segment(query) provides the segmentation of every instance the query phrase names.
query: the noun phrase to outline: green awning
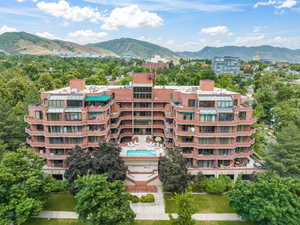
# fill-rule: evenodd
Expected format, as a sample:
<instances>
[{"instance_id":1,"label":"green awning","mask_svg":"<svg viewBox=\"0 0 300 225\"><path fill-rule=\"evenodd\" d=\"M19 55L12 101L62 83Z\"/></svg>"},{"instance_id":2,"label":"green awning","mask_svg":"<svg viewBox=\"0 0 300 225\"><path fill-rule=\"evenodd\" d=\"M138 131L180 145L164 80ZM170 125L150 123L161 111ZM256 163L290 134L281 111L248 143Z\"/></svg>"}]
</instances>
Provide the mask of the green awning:
<instances>
[{"instance_id":1,"label":"green awning","mask_svg":"<svg viewBox=\"0 0 300 225\"><path fill-rule=\"evenodd\" d=\"M112 97L110 95L102 94L103 95L95 96L89 96L85 98L85 101L88 102L98 101L99 102L105 102L109 101Z\"/></svg>"}]
</instances>

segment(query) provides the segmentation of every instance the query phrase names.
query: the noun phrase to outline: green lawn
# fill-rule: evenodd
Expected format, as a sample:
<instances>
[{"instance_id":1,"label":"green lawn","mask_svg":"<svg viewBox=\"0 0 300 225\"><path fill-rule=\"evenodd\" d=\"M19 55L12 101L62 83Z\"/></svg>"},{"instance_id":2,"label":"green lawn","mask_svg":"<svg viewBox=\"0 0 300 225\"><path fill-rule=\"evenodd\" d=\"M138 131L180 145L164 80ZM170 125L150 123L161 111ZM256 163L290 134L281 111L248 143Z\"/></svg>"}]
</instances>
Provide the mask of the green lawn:
<instances>
[{"instance_id":1,"label":"green lawn","mask_svg":"<svg viewBox=\"0 0 300 225\"><path fill-rule=\"evenodd\" d=\"M233 213L235 212L233 208L229 206L228 199L229 198L225 195L221 195L203 194L197 194L193 195L193 204L195 207L197 211L197 213ZM173 195L169 194L164 195L166 207L166 213L173 213L177 211L174 202L169 198Z\"/></svg>"},{"instance_id":2,"label":"green lawn","mask_svg":"<svg viewBox=\"0 0 300 225\"><path fill-rule=\"evenodd\" d=\"M76 220L66 219L31 219L30 221L23 225L83 225ZM247 222L227 221L198 221L197 220L196 225L253 225L255 224ZM137 221L135 225L169 225L169 221Z\"/></svg>"},{"instance_id":3,"label":"green lawn","mask_svg":"<svg viewBox=\"0 0 300 225\"><path fill-rule=\"evenodd\" d=\"M73 196L67 192L64 192L60 193L52 193L50 198L46 204L44 210L57 211L75 211L74 209L75 205L75 201Z\"/></svg>"}]
</instances>

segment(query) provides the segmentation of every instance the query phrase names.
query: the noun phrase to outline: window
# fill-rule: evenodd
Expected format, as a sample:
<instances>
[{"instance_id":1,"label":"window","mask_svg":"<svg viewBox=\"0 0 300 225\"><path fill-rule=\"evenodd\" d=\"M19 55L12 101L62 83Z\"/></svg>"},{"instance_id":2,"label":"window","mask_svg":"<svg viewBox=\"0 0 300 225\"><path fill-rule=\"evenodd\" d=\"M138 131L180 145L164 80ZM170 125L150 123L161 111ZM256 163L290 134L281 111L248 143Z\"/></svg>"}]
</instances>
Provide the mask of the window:
<instances>
[{"instance_id":1,"label":"window","mask_svg":"<svg viewBox=\"0 0 300 225\"><path fill-rule=\"evenodd\" d=\"M193 152L193 148L191 147L184 147L183 149L182 147L182 152L185 154L192 154Z\"/></svg>"},{"instance_id":2,"label":"window","mask_svg":"<svg viewBox=\"0 0 300 225\"><path fill-rule=\"evenodd\" d=\"M83 138L67 138L66 141L68 144L82 144L83 142Z\"/></svg>"},{"instance_id":3,"label":"window","mask_svg":"<svg viewBox=\"0 0 300 225\"><path fill-rule=\"evenodd\" d=\"M216 114L201 114L200 117L200 121L205 122L211 121L215 121L216 119Z\"/></svg>"},{"instance_id":4,"label":"window","mask_svg":"<svg viewBox=\"0 0 300 225\"><path fill-rule=\"evenodd\" d=\"M50 137L49 139L49 143L52 144L64 144L64 141L62 137Z\"/></svg>"},{"instance_id":5,"label":"window","mask_svg":"<svg viewBox=\"0 0 300 225\"><path fill-rule=\"evenodd\" d=\"M74 100L68 100L67 103L67 107L77 108L78 107L82 107L83 106L83 102L82 101Z\"/></svg>"},{"instance_id":6,"label":"window","mask_svg":"<svg viewBox=\"0 0 300 225\"><path fill-rule=\"evenodd\" d=\"M194 129L193 130L194 126L192 125L182 125L182 131L189 132L193 131Z\"/></svg>"},{"instance_id":7,"label":"window","mask_svg":"<svg viewBox=\"0 0 300 225\"><path fill-rule=\"evenodd\" d=\"M43 112L41 111L35 111L35 119L39 120L43 119Z\"/></svg>"},{"instance_id":8,"label":"window","mask_svg":"<svg viewBox=\"0 0 300 225\"><path fill-rule=\"evenodd\" d=\"M245 151L243 147L239 147L235 149L235 153L240 154L240 153L244 153Z\"/></svg>"},{"instance_id":9,"label":"window","mask_svg":"<svg viewBox=\"0 0 300 225\"><path fill-rule=\"evenodd\" d=\"M237 127L237 131L247 131L247 126L243 125L238 125Z\"/></svg>"},{"instance_id":10,"label":"window","mask_svg":"<svg viewBox=\"0 0 300 225\"><path fill-rule=\"evenodd\" d=\"M213 126L202 126L200 130L201 133L214 133L215 131L215 127Z\"/></svg>"},{"instance_id":11,"label":"window","mask_svg":"<svg viewBox=\"0 0 300 225\"><path fill-rule=\"evenodd\" d=\"M192 112L183 112L183 120L193 120L194 118L194 113Z\"/></svg>"},{"instance_id":12,"label":"window","mask_svg":"<svg viewBox=\"0 0 300 225\"><path fill-rule=\"evenodd\" d=\"M44 131L44 126L42 124L38 124L37 126L36 124L36 129L39 131Z\"/></svg>"},{"instance_id":13,"label":"window","mask_svg":"<svg viewBox=\"0 0 300 225\"><path fill-rule=\"evenodd\" d=\"M196 100L194 99L189 99L188 102L188 107L195 107L196 105Z\"/></svg>"},{"instance_id":14,"label":"window","mask_svg":"<svg viewBox=\"0 0 300 225\"><path fill-rule=\"evenodd\" d=\"M144 99L148 99L152 98L152 88L150 87L134 87L133 90L133 94L134 92L133 97L135 98Z\"/></svg>"},{"instance_id":15,"label":"window","mask_svg":"<svg viewBox=\"0 0 300 225\"><path fill-rule=\"evenodd\" d=\"M241 111L243 112L239 112L239 119L242 120L246 120L246 111Z\"/></svg>"},{"instance_id":16,"label":"window","mask_svg":"<svg viewBox=\"0 0 300 225\"><path fill-rule=\"evenodd\" d=\"M47 120L50 121L60 121L62 117L62 114L60 113L47 113Z\"/></svg>"},{"instance_id":17,"label":"window","mask_svg":"<svg viewBox=\"0 0 300 225\"><path fill-rule=\"evenodd\" d=\"M88 112L88 120L97 120L102 113L103 112Z\"/></svg>"},{"instance_id":18,"label":"window","mask_svg":"<svg viewBox=\"0 0 300 225\"><path fill-rule=\"evenodd\" d=\"M229 155L229 149L219 149L219 155Z\"/></svg>"},{"instance_id":19,"label":"window","mask_svg":"<svg viewBox=\"0 0 300 225\"><path fill-rule=\"evenodd\" d=\"M44 136L36 136L36 141L39 142L45 142L45 140Z\"/></svg>"},{"instance_id":20,"label":"window","mask_svg":"<svg viewBox=\"0 0 300 225\"><path fill-rule=\"evenodd\" d=\"M218 107L221 108L229 108L233 107L233 101L218 101Z\"/></svg>"},{"instance_id":21,"label":"window","mask_svg":"<svg viewBox=\"0 0 300 225\"><path fill-rule=\"evenodd\" d=\"M230 133L232 129L231 127L226 126L223 126L219 127L220 132L223 133Z\"/></svg>"},{"instance_id":22,"label":"window","mask_svg":"<svg viewBox=\"0 0 300 225\"><path fill-rule=\"evenodd\" d=\"M82 131L82 127L80 126L64 126L63 128L63 132L66 133L77 133Z\"/></svg>"},{"instance_id":23,"label":"window","mask_svg":"<svg viewBox=\"0 0 300 225\"><path fill-rule=\"evenodd\" d=\"M232 121L234 117L233 113L219 113L219 121Z\"/></svg>"},{"instance_id":24,"label":"window","mask_svg":"<svg viewBox=\"0 0 300 225\"><path fill-rule=\"evenodd\" d=\"M64 155L64 149L52 149L51 152L53 155Z\"/></svg>"},{"instance_id":25,"label":"window","mask_svg":"<svg viewBox=\"0 0 300 225\"><path fill-rule=\"evenodd\" d=\"M215 143L215 139L213 138L199 138L199 143L202 144L214 144Z\"/></svg>"},{"instance_id":26,"label":"window","mask_svg":"<svg viewBox=\"0 0 300 225\"><path fill-rule=\"evenodd\" d=\"M134 108L151 108L151 103L148 102L144 103L135 102L134 104Z\"/></svg>"},{"instance_id":27,"label":"window","mask_svg":"<svg viewBox=\"0 0 300 225\"><path fill-rule=\"evenodd\" d=\"M203 168L212 168L213 166L213 161L211 160L199 160L198 163L198 167Z\"/></svg>"},{"instance_id":28,"label":"window","mask_svg":"<svg viewBox=\"0 0 300 225\"><path fill-rule=\"evenodd\" d=\"M66 116L66 120L69 121L81 121L82 117L81 119L81 113L77 112L69 112L65 114Z\"/></svg>"},{"instance_id":29,"label":"window","mask_svg":"<svg viewBox=\"0 0 300 225\"><path fill-rule=\"evenodd\" d=\"M100 125L89 125L88 128L89 131L98 131L103 130Z\"/></svg>"},{"instance_id":30,"label":"window","mask_svg":"<svg viewBox=\"0 0 300 225\"><path fill-rule=\"evenodd\" d=\"M53 167L58 168L62 168L63 166L63 160L53 160Z\"/></svg>"},{"instance_id":31,"label":"window","mask_svg":"<svg viewBox=\"0 0 300 225\"><path fill-rule=\"evenodd\" d=\"M88 142L92 143L96 143L100 142L100 137L98 136L89 136L88 138Z\"/></svg>"},{"instance_id":32,"label":"window","mask_svg":"<svg viewBox=\"0 0 300 225\"><path fill-rule=\"evenodd\" d=\"M49 126L48 129L49 133L58 133L62 132L62 127L60 126Z\"/></svg>"},{"instance_id":33,"label":"window","mask_svg":"<svg viewBox=\"0 0 300 225\"><path fill-rule=\"evenodd\" d=\"M137 125L148 125L152 124L152 121L150 120L134 120L134 124Z\"/></svg>"},{"instance_id":34,"label":"window","mask_svg":"<svg viewBox=\"0 0 300 225\"><path fill-rule=\"evenodd\" d=\"M199 154L206 155L213 155L214 154L214 150L212 149L200 149L199 152Z\"/></svg>"},{"instance_id":35,"label":"window","mask_svg":"<svg viewBox=\"0 0 300 225\"><path fill-rule=\"evenodd\" d=\"M230 138L219 138L219 143L222 144L231 144L232 143L232 139Z\"/></svg>"},{"instance_id":36,"label":"window","mask_svg":"<svg viewBox=\"0 0 300 225\"><path fill-rule=\"evenodd\" d=\"M49 108L63 108L64 106L64 101L62 100L49 100L47 101L48 103Z\"/></svg>"},{"instance_id":37,"label":"window","mask_svg":"<svg viewBox=\"0 0 300 225\"><path fill-rule=\"evenodd\" d=\"M151 116L151 112L149 111L135 111L134 114L134 116Z\"/></svg>"},{"instance_id":38,"label":"window","mask_svg":"<svg viewBox=\"0 0 300 225\"><path fill-rule=\"evenodd\" d=\"M182 137L182 142L188 143L193 142L193 137Z\"/></svg>"}]
</instances>

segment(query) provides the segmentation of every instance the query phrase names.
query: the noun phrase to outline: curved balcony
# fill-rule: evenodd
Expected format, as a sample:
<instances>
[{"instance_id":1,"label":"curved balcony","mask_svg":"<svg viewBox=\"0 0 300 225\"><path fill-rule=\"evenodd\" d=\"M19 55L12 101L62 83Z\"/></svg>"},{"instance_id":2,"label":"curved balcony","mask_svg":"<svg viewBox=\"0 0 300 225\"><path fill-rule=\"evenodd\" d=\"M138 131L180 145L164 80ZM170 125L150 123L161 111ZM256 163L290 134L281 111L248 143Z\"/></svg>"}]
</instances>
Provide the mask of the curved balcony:
<instances>
[{"instance_id":1,"label":"curved balcony","mask_svg":"<svg viewBox=\"0 0 300 225\"><path fill-rule=\"evenodd\" d=\"M44 132L46 131L40 130L32 130L29 128L25 128L25 132L31 136L44 136Z\"/></svg>"},{"instance_id":2,"label":"curved balcony","mask_svg":"<svg viewBox=\"0 0 300 225\"><path fill-rule=\"evenodd\" d=\"M44 121L43 120L39 120L31 117L29 117L28 116L24 118L25 122L29 124L43 124Z\"/></svg>"},{"instance_id":3,"label":"curved balcony","mask_svg":"<svg viewBox=\"0 0 300 225\"><path fill-rule=\"evenodd\" d=\"M45 147L46 146L45 142L37 142L30 139L26 139L26 143L32 147Z\"/></svg>"}]
</instances>

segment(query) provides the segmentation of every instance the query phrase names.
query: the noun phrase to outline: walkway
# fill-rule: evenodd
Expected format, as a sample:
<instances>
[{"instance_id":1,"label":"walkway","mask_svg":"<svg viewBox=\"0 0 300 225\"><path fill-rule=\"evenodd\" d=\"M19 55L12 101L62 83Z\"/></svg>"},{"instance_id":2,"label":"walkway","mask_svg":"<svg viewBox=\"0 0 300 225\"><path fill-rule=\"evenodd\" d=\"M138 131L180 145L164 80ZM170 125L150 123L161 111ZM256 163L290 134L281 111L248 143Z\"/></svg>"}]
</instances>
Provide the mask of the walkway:
<instances>
[{"instance_id":1,"label":"walkway","mask_svg":"<svg viewBox=\"0 0 300 225\"><path fill-rule=\"evenodd\" d=\"M195 214L193 215L193 219L201 221L241 221L241 219L237 214L215 213L210 213L208 214ZM76 213L75 212L59 211L43 211L37 216L35 216L35 218L39 218L64 219L77 219L78 217ZM136 212L136 220L167 220L169 219L168 215L162 212L151 212L147 207L146 213ZM176 216L175 213L174 216Z\"/></svg>"}]
</instances>

